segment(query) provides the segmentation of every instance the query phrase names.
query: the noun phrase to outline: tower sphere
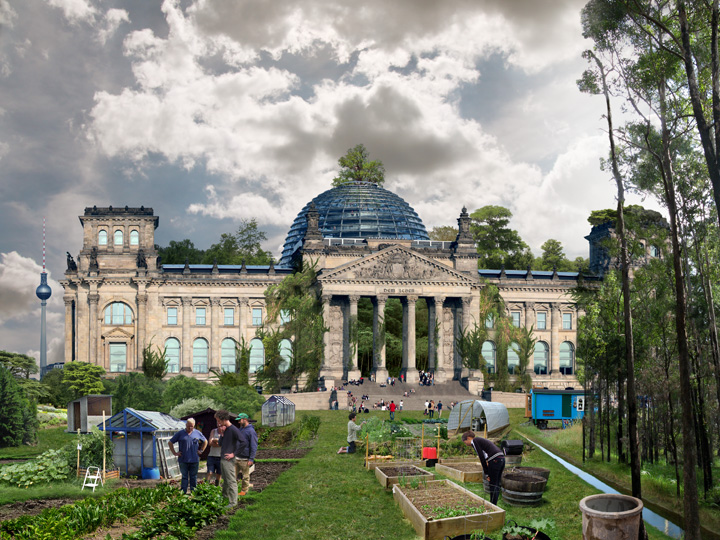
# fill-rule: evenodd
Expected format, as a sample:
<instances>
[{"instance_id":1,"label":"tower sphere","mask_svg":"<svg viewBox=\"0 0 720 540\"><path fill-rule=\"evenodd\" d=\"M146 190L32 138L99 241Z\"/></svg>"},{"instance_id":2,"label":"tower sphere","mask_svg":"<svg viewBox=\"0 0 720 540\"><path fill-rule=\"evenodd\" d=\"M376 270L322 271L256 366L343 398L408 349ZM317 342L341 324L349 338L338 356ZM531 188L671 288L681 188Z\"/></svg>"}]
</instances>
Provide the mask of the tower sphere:
<instances>
[{"instance_id":1,"label":"tower sphere","mask_svg":"<svg viewBox=\"0 0 720 540\"><path fill-rule=\"evenodd\" d=\"M41 284L37 287L36 291L36 295L39 299L44 301L50 298L52 293L51 289L47 283L47 275L44 271L41 275Z\"/></svg>"}]
</instances>

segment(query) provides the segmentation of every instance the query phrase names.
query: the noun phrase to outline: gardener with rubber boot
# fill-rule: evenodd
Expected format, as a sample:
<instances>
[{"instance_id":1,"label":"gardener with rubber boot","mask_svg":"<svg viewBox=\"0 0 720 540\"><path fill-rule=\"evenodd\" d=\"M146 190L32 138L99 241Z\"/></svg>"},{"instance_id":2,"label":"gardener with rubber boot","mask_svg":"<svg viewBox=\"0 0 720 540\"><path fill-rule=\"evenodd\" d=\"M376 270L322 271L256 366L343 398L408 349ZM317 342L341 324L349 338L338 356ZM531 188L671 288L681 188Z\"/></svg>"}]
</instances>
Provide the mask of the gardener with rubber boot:
<instances>
[{"instance_id":1,"label":"gardener with rubber boot","mask_svg":"<svg viewBox=\"0 0 720 540\"><path fill-rule=\"evenodd\" d=\"M488 481L490 486L491 504L497 504L500 492L502 474L505 467L505 457L502 450L489 440L480 437L476 437L474 432L468 431L462 434L462 442L468 446L472 446L479 458L483 468L484 474Z\"/></svg>"},{"instance_id":2,"label":"gardener with rubber boot","mask_svg":"<svg viewBox=\"0 0 720 540\"><path fill-rule=\"evenodd\" d=\"M236 419L240 425L240 430L239 448L236 461L236 473L241 476L242 480L239 496L244 496L249 491L251 468L253 466L256 455L258 443L258 437L252 425L250 424L248 415L244 413L240 413Z\"/></svg>"}]
</instances>

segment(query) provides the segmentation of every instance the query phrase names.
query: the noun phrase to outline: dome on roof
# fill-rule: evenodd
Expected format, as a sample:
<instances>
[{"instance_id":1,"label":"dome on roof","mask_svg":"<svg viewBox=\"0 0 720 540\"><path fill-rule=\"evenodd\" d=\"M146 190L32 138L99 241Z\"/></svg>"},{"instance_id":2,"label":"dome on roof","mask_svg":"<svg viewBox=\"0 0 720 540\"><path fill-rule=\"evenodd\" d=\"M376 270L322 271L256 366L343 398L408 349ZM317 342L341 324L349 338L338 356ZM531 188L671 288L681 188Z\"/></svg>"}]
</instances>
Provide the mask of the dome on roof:
<instances>
[{"instance_id":1,"label":"dome on roof","mask_svg":"<svg viewBox=\"0 0 720 540\"><path fill-rule=\"evenodd\" d=\"M319 214L319 228L324 238L381 238L423 240L430 240L423 222L411 206L400 197L374 183L357 181L337 186L320 194L312 200ZM296 217L288 233L283 249L280 265L289 265L293 254L301 246L307 227L307 213L310 205L310 201Z\"/></svg>"}]
</instances>

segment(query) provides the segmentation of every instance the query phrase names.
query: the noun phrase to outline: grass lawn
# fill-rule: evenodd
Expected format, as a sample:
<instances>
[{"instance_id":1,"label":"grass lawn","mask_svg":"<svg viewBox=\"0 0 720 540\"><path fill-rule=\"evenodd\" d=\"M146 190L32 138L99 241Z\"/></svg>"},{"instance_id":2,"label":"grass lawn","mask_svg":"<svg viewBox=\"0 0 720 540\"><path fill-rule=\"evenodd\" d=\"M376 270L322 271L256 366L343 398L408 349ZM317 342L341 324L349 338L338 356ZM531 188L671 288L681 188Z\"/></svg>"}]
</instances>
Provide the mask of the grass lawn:
<instances>
[{"instance_id":1,"label":"grass lawn","mask_svg":"<svg viewBox=\"0 0 720 540\"><path fill-rule=\"evenodd\" d=\"M23 445L18 447L14 447L0 448L0 459L30 459L35 457L50 449L59 449L70 441L74 435L65 432L67 425L38 430L38 444L34 446Z\"/></svg>"},{"instance_id":2,"label":"grass lawn","mask_svg":"<svg viewBox=\"0 0 720 540\"><path fill-rule=\"evenodd\" d=\"M390 491L383 490L372 472L363 467L364 454L347 455L335 453L346 439L347 411L318 411L311 413L320 417L322 421L317 442L307 456L261 493L248 495L250 506L235 513L227 531L219 532L215 537L220 540L262 538L267 540L291 538L302 540L377 539L415 540L417 536L409 521L404 518ZM581 537L582 518L578 504L583 497L599 492L575 476L539 450L527 450L523 465L545 467L552 471L542 506L531 508L515 508L499 502L507 512L506 517L526 525L533 519L550 518L555 522L556 529L551 537L567 539ZM649 529L650 539L655 540L669 538L658 531ZM465 484L465 487L483 496L481 484ZM402 413L403 417L422 418L422 412L408 411ZM524 421L521 412L514 411L511 418L515 423ZM387 413L373 412L361 418L376 416L387 419ZM493 534L493 538L500 538L501 534Z\"/></svg>"}]
</instances>

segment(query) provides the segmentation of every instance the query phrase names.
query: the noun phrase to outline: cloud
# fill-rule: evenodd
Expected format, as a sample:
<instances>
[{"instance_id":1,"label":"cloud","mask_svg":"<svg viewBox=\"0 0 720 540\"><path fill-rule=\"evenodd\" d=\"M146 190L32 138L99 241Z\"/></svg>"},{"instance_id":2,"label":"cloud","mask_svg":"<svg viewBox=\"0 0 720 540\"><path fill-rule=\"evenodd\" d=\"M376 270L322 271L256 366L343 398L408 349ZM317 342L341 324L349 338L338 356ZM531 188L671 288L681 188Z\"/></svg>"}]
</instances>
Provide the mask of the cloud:
<instances>
[{"instance_id":1,"label":"cloud","mask_svg":"<svg viewBox=\"0 0 720 540\"><path fill-rule=\"evenodd\" d=\"M7 0L0 0L0 27L12 28L14 24L15 19L17 18L17 14Z\"/></svg>"},{"instance_id":2,"label":"cloud","mask_svg":"<svg viewBox=\"0 0 720 540\"><path fill-rule=\"evenodd\" d=\"M43 268L33 260L22 256L18 252L14 251L9 253L0 253L0 325L12 319L23 319L39 311L40 301L34 293L40 283L39 276ZM54 293L48 303L57 306L62 304L62 287L48 275L48 284Z\"/></svg>"},{"instance_id":3,"label":"cloud","mask_svg":"<svg viewBox=\"0 0 720 540\"><path fill-rule=\"evenodd\" d=\"M98 39L101 44L105 44L108 39L115 33L122 23L129 23L130 21L128 11L121 9L111 9L106 12L104 20L104 26L98 30Z\"/></svg>"},{"instance_id":4,"label":"cloud","mask_svg":"<svg viewBox=\"0 0 720 540\"><path fill-rule=\"evenodd\" d=\"M61 9L65 17L73 23L85 21L94 21L95 17L97 13L97 9L92 4L92 3L85 0L46 0L50 6Z\"/></svg>"}]
</instances>

